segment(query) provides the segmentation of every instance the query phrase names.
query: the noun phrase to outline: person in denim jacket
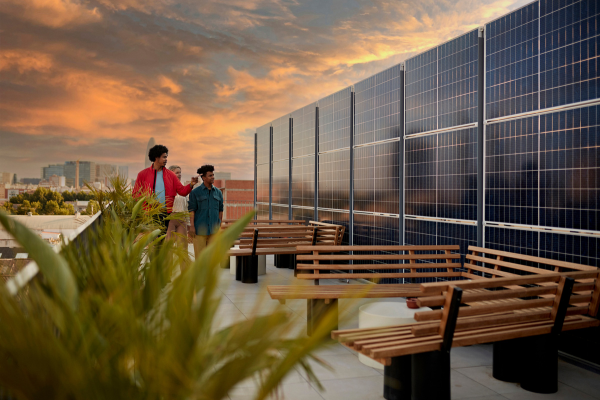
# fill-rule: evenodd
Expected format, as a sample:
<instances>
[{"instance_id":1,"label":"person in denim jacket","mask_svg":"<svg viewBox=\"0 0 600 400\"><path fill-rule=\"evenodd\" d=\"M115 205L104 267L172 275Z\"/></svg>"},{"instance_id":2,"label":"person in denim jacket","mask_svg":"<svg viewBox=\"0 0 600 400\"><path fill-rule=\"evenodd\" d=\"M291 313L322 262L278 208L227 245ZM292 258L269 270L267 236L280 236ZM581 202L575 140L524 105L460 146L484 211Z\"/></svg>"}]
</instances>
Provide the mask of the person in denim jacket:
<instances>
[{"instance_id":1,"label":"person in denim jacket","mask_svg":"<svg viewBox=\"0 0 600 400\"><path fill-rule=\"evenodd\" d=\"M223 195L221 191L213 185L214 181L214 166L210 165L205 165L196 170L204 183L196 186L192 191L189 196L188 210L190 214L190 220L194 222L191 224L189 233L193 240L195 257L197 258L201 251L209 244L212 237L219 229L222 220L224 207L223 200Z\"/></svg>"}]
</instances>

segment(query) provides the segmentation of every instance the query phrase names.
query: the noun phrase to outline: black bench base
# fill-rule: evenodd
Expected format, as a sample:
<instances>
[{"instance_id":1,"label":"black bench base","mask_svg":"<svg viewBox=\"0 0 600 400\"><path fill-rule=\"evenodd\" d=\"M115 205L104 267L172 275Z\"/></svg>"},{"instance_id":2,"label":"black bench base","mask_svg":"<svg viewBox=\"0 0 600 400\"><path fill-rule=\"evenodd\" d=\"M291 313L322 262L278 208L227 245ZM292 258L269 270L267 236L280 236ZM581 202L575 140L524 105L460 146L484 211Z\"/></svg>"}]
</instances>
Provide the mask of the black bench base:
<instances>
[{"instance_id":1,"label":"black bench base","mask_svg":"<svg viewBox=\"0 0 600 400\"><path fill-rule=\"evenodd\" d=\"M236 257L236 280L240 281L243 283L258 283L258 256L254 256L240 256Z\"/></svg>"},{"instance_id":2,"label":"black bench base","mask_svg":"<svg viewBox=\"0 0 600 400\"><path fill-rule=\"evenodd\" d=\"M336 321L335 326L329 330L337 330L338 328L337 324L338 318L338 303L337 299L329 299L330 303L326 304L324 299L307 299L307 335L311 336L321 322L327 317L329 313L332 313L330 318Z\"/></svg>"}]
</instances>

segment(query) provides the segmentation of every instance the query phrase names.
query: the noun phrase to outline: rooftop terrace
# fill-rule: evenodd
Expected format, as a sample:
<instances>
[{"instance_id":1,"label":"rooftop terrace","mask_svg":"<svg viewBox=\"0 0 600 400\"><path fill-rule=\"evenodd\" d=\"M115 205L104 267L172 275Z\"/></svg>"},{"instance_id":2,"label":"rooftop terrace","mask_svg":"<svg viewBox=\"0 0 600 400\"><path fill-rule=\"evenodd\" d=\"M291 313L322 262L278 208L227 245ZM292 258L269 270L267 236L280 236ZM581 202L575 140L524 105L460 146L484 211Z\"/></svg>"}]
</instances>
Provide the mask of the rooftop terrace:
<instances>
[{"instance_id":1,"label":"rooftop terrace","mask_svg":"<svg viewBox=\"0 0 600 400\"><path fill-rule=\"evenodd\" d=\"M452 398L477 400L528 399L600 399L600 375L561 360L559 364L559 391L554 394L537 394L526 391L516 384L499 381L492 377L492 344L453 349L451 353L452 381ZM325 399L330 400L352 400L383 399L383 371L361 364L356 352L336 343L319 350L316 354L331 366L331 371L313 362L315 372L325 389L322 393L298 371L284 379L281 391L285 400ZM288 300L284 306L269 298L266 286L275 284L296 285L312 284L312 282L294 278L292 270L275 268L273 264L273 256L267 256L267 274L259 277L258 284L247 285L236 280L226 268L222 273L219 289L223 296L219 313L221 327L249 318L256 313L267 313L278 308L287 311L297 322L299 331L306 332L306 300ZM358 328L358 306L378 300L373 299L355 300L340 299L340 329ZM232 400L252 399L256 386L256 382L248 381L239 385L229 396ZM340 280L321 280L321 285L340 284ZM381 299L393 302L404 302L404 299ZM190 245L190 255L194 251Z\"/></svg>"}]
</instances>

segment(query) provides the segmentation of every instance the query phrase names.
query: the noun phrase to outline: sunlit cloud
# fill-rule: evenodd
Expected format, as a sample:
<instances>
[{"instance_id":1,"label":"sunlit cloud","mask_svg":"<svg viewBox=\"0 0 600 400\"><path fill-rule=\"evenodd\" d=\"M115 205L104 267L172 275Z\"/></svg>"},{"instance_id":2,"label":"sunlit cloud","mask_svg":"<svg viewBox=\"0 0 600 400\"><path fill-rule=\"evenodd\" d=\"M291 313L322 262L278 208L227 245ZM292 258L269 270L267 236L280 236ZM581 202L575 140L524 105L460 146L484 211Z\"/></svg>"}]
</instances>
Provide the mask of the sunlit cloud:
<instances>
[{"instance_id":1,"label":"sunlit cloud","mask_svg":"<svg viewBox=\"0 0 600 400\"><path fill-rule=\"evenodd\" d=\"M363 79L453 37L482 25L486 22L526 3L522 0L474 0L372 1L338 2L266 0L90 0L5 0L0 8L3 44L0 50L0 133L1 146L0 171L18 172L21 177L38 176L41 165L75 158L129 165L132 177L143 167L145 146L150 136L170 148L170 161L183 167L185 176L191 175L200 164L209 163L240 178L252 178L253 138L255 128Z\"/></svg>"}]
</instances>

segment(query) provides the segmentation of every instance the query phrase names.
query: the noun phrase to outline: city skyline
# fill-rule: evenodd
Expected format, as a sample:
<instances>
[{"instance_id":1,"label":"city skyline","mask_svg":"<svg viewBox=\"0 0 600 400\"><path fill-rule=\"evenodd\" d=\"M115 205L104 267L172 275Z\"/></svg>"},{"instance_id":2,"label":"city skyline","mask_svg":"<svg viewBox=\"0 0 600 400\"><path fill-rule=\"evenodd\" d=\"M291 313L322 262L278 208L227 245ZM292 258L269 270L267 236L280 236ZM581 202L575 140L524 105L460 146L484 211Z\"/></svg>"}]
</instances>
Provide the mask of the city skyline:
<instances>
[{"instance_id":1,"label":"city skyline","mask_svg":"<svg viewBox=\"0 0 600 400\"><path fill-rule=\"evenodd\" d=\"M278 1L220 2L203 2L201 7L190 1L168 4L162 1L134 2L57 0L48 2L8 0L0 10L6 35L0 60L0 79L5 95L0 101L0 140L3 144L0 170L15 172L21 177L35 177L41 166L72 158L92 159L99 163L128 164L132 178L144 167L140 156L150 137L170 148L169 162L182 165L184 176L191 175L200 164L210 163L240 179L252 178L253 136L257 128L291 110L296 109L408 58L413 55L527 3L523 0L442 2L426 0L416 4L404 2L340 2L325 4L314 2L290 3Z\"/></svg>"}]
</instances>

